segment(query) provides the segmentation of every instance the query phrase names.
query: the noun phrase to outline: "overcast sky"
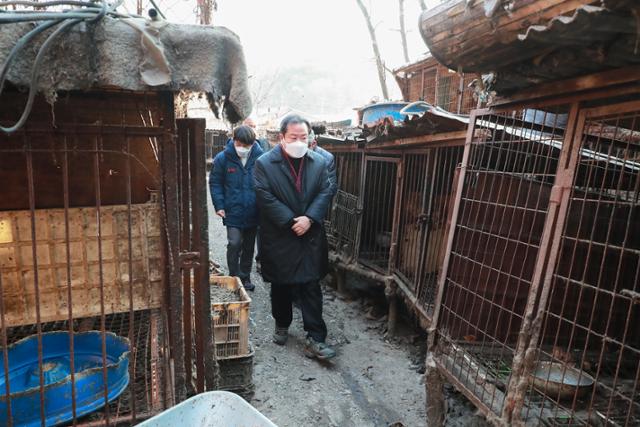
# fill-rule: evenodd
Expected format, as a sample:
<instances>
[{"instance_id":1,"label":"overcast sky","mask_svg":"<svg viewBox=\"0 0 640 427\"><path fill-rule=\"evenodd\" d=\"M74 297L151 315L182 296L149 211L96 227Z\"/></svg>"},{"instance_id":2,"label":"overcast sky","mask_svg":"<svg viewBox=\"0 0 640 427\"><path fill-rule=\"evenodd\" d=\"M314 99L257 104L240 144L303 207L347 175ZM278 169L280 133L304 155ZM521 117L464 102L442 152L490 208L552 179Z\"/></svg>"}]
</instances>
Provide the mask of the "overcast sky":
<instances>
[{"instance_id":1,"label":"overcast sky","mask_svg":"<svg viewBox=\"0 0 640 427\"><path fill-rule=\"evenodd\" d=\"M350 92L346 102L362 106L375 96L382 97L368 31L361 12L355 0L217 0L218 8L213 17L214 25L225 26L238 34L243 45L250 75L257 76L280 69L300 67L316 69L324 78L316 77L315 87L324 85L329 89L338 85L345 88L344 92ZM387 66L393 69L405 63L402 51L399 32L398 0L365 0L375 26L382 56ZM419 0L405 0L405 20L411 62L424 55L427 49L418 32ZM195 0L159 0L159 6L171 22L195 23L194 7ZM392 98L400 99L400 92L392 76L387 73L387 80ZM440 0L426 0L428 7L438 4ZM324 103L323 111L331 100L321 100L317 104Z\"/></svg>"}]
</instances>

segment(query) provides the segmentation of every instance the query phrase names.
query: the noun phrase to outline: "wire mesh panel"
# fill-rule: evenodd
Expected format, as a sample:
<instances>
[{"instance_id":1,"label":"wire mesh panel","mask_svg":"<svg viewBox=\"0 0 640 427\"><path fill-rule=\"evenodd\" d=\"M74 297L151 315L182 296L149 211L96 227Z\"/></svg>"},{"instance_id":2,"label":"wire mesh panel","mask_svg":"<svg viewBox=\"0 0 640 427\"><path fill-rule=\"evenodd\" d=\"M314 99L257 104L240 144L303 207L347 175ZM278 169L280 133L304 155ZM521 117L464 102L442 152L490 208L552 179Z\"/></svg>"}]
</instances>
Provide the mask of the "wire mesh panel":
<instances>
[{"instance_id":1,"label":"wire mesh panel","mask_svg":"<svg viewBox=\"0 0 640 427\"><path fill-rule=\"evenodd\" d=\"M332 248L349 259L357 258L357 238L359 231L361 212L360 200L359 196L362 170L362 162L363 154L359 152L339 152L334 153L338 183L338 192L332 202L326 224L328 235Z\"/></svg>"},{"instance_id":2,"label":"wire mesh panel","mask_svg":"<svg viewBox=\"0 0 640 427\"><path fill-rule=\"evenodd\" d=\"M457 108L456 104L458 99L457 92L458 94L458 84L460 80L459 75L452 73L445 69L446 70L440 70L437 80L436 95L436 105L448 111L456 112Z\"/></svg>"},{"instance_id":3,"label":"wire mesh panel","mask_svg":"<svg viewBox=\"0 0 640 427\"><path fill-rule=\"evenodd\" d=\"M364 182L362 184L363 190L363 212L359 251L359 260L370 267L382 272L387 272L390 266L394 227L394 217L396 213L398 186L398 159L367 157Z\"/></svg>"},{"instance_id":4,"label":"wire mesh panel","mask_svg":"<svg viewBox=\"0 0 640 427\"><path fill-rule=\"evenodd\" d=\"M569 425L640 426L640 246L640 101L583 111L579 146L574 154L575 174L568 201L568 210L562 229L558 254L542 313L543 319L538 356L530 374L534 382L529 388L524 416L531 425ZM561 394L556 390L561 383L567 384Z\"/></svg>"},{"instance_id":5,"label":"wire mesh panel","mask_svg":"<svg viewBox=\"0 0 640 427\"><path fill-rule=\"evenodd\" d=\"M559 108L551 112L540 111L540 118L523 121L523 111L490 112L476 116L461 191L456 200L459 205L457 220L453 227L453 238L438 317L439 343L437 360L452 377L488 410L500 414L504 401L504 394L528 296L548 207L551 187L554 181L564 132L561 122L563 110Z\"/></svg>"},{"instance_id":6,"label":"wire mesh panel","mask_svg":"<svg viewBox=\"0 0 640 427\"><path fill-rule=\"evenodd\" d=\"M430 104L435 105L436 103L436 85L437 67L436 66L422 71L422 90L421 99Z\"/></svg>"}]
</instances>

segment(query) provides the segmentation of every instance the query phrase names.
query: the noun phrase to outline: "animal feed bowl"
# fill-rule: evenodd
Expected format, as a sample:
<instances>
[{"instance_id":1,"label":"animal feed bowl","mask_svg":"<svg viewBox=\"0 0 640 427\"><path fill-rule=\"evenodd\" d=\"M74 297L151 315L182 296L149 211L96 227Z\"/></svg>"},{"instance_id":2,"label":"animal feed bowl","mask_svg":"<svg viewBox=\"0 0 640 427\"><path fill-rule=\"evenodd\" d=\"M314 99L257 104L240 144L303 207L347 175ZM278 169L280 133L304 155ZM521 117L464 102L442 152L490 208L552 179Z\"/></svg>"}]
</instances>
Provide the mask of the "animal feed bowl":
<instances>
[{"instance_id":1,"label":"animal feed bowl","mask_svg":"<svg viewBox=\"0 0 640 427\"><path fill-rule=\"evenodd\" d=\"M8 347L8 355L10 395L6 395L6 376L4 367L0 365L0 423L5 423L8 415L8 405L11 404L11 417L15 426L41 426L41 397L40 366L38 358L38 339L36 334L16 342ZM65 331L42 333L42 366L44 414L46 426L54 426L73 419L71 366L69 333ZM74 350L74 377L76 406L75 413L76 418L94 411L105 406L105 385L103 373L102 335L101 331L87 331L74 334L73 344ZM107 398L109 402L117 398L127 387L129 380L129 340L106 331L104 335L106 350L106 380Z\"/></svg>"}]
</instances>

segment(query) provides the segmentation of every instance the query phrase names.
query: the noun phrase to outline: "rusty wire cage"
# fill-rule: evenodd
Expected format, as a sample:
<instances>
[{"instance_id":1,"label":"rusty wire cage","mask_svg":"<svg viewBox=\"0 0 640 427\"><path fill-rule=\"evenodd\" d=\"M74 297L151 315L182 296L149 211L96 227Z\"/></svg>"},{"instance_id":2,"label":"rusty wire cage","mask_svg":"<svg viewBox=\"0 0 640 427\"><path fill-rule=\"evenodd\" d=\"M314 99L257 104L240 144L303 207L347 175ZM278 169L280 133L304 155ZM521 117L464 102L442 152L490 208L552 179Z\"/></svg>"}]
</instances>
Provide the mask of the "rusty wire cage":
<instances>
[{"instance_id":1,"label":"rusty wire cage","mask_svg":"<svg viewBox=\"0 0 640 427\"><path fill-rule=\"evenodd\" d=\"M12 135L0 134L0 178L5 185L0 200L0 332L5 386L0 394L8 404L12 395L9 378L8 346L25 336L34 335L40 343L44 332L63 331L69 334L69 354L72 362L75 352L73 336L81 331L96 330L102 335L102 370L106 373L105 333L112 332L129 340L129 385L119 397L107 404L108 387L104 387L104 406L83 417L76 415L76 393L68 397L74 424L101 425L130 424L154 414L185 398L186 384L174 384L174 371L184 382L183 329L179 297L171 283L178 284L180 268L190 268L182 262L179 223L198 224L195 218L201 216L191 194L176 187L179 157L176 150L173 96L170 92L140 93L117 91L61 93L53 107L38 97L25 128ZM25 97L15 92L0 106L0 122L14 123ZM186 161L180 170L190 167L204 177L204 144L200 144L199 163ZM39 381L40 408L36 408L43 424L46 411L44 379L41 373ZM189 222L178 214L178 195L193 206ZM42 374L45 350L39 343L38 366ZM201 253L200 260L206 273L209 251ZM2 425L15 425L10 408ZM195 185L199 182L193 173L184 177ZM204 383L203 366L198 371L198 383ZM197 237L205 228L187 234ZM195 329L207 324L201 317ZM197 360L203 365L204 347ZM190 330L192 322L185 322L184 329ZM195 250L188 244L184 250ZM72 391L75 379L71 373Z\"/></svg>"},{"instance_id":2,"label":"rusty wire cage","mask_svg":"<svg viewBox=\"0 0 640 427\"><path fill-rule=\"evenodd\" d=\"M557 259L548 271L549 282L543 294L539 316L541 329L534 339L539 336L537 356L531 366L529 376L534 379L529 387L523 416L527 421L544 425L640 425L640 399L639 395L640 359L640 213L640 101L581 110L577 126L577 142L570 161L573 181L564 200L564 222L559 224L554 237L557 251L551 255ZM554 385L557 381L579 384L557 394Z\"/></svg>"},{"instance_id":3,"label":"rusty wire cage","mask_svg":"<svg viewBox=\"0 0 640 427\"><path fill-rule=\"evenodd\" d=\"M399 226L397 241L397 257L395 272L406 284L408 288L428 314L432 314L437 286L437 279L442 259L446 234L447 218L451 205L457 164L462 160L463 146L458 146L432 148L419 152L404 152L402 159L402 195L400 203Z\"/></svg>"},{"instance_id":4,"label":"rusty wire cage","mask_svg":"<svg viewBox=\"0 0 640 427\"><path fill-rule=\"evenodd\" d=\"M466 170L457 199L457 220L451 231L451 245L447 255L447 269L441 278L443 290L437 321L439 344L438 361L456 382L496 415L501 413L514 355L524 314L549 203L550 191L554 181L564 129L566 109L556 106L553 113L540 112L536 120L524 121L524 110L479 113L475 118L472 142L468 144L463 166Z\"/></svg>"},{"instance_id":5,"label":"rusty wire cage","mask_svg":"<svg viewBox=\"0 0 640 427\"><path fill-rule=\"evenodd\" d=\"M628 95L617 101L592 95L589 102L576 97L566 105L551 100L541 106L477 111L464 157L462 179L459 184L449 241L435 317L438 330L434 356L440 371L487 414L514 423L547 426L639 425L640 400L638 390L640 370L638 290L640 270L639 231L640 171L640 103Z\"/></svg>"}]
</instances>

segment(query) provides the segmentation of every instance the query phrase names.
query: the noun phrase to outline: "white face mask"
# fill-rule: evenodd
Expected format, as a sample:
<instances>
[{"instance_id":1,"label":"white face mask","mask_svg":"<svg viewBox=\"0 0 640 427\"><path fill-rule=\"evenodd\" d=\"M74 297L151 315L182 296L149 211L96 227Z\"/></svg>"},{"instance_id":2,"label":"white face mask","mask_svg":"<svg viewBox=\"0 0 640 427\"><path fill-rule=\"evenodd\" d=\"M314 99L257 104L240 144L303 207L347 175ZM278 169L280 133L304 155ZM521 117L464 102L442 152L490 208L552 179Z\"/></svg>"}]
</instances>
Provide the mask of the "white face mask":
<instances>
[{"instance_id":1,"label":"white face mask","mask_svg":"<svg viewBox=\"0 0 640 427\"><path fill-rule=\"evenodd\" d=\"M251 148L240 146L235 146L235 148L237 155L241 158L246 158L251 150Z\"/></svg>"},{"instance_id":2,"label":"white face mask","mask_svg":"<svg viewBox=\"0 0 640 427\"><path fill-rule=\"evenodd\" d=\"M296 142L287 143L285 142L282 144L285 151L290 157L295 158L301 158L307 154L308 148L308 144L304 142L300 141L294 141Z\"/></svg>"}]
</instances>

